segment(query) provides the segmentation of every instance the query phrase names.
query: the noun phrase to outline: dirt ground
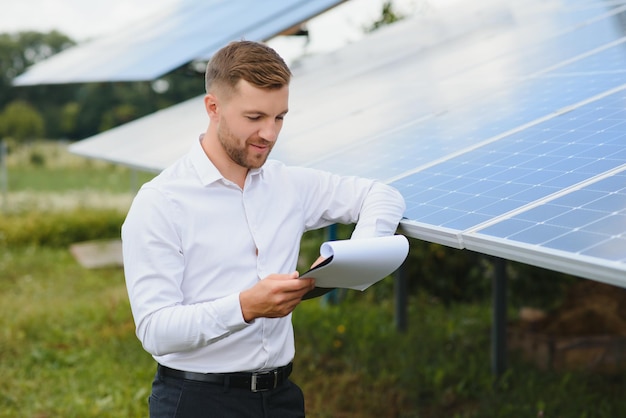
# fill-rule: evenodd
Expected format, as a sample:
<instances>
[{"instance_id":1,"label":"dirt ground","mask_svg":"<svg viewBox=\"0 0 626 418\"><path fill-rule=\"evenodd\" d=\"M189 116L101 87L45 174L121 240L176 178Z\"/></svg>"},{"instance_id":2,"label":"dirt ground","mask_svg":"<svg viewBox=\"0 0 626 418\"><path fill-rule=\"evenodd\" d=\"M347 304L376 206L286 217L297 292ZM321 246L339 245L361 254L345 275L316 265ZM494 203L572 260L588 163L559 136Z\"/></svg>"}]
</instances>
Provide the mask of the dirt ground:
<instances>
[{"instance_id":1,"label":"dirt ground","mask_svg":"<svg viewBox=\"0 0 626 418\"><path fill-rule=\"evenodd\" d=\"M590 280L583 280L571 286L567 293L563 304L554 312L536 316L530 319L534 331L559 336L580 336L603 335L626 336L626 289Z\"/></svg>"},{"instance_id":2,"label":"dirt ground","mask_svg":"<svg viewBox=\"0 0 626 418\"><path fill-rule=\"evenodd\" d=\"M508 345L511 350L520 352L526 360L544 369L561 370L582 370L612 374L621 373L626 367L626 289L588 280L581 280L569 289L562 305L556 311L548 313L530 308L525 308L520 311L520 320L510 325L508 332Z\"/></svg>"}]
</instances>

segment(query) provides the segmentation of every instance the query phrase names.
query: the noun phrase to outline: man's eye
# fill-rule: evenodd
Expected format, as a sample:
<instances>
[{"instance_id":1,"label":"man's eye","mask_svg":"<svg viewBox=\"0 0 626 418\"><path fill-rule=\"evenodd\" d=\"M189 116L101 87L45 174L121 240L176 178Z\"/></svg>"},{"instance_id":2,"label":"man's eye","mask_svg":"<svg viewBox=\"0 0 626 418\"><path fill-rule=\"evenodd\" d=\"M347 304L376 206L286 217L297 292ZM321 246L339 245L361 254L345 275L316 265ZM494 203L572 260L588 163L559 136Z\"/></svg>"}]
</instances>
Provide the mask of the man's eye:
<instances>
[{"instance_id":1,"label":"man's eye","mask_svg":"<svg viewBox=\"0 0 626 418\"><path fill-rule=\"evenodd\" d=\"M260 117L258 116L247 116L248 119L252 121L256 121L260 119Z\"/></svg>"}]
</instances>

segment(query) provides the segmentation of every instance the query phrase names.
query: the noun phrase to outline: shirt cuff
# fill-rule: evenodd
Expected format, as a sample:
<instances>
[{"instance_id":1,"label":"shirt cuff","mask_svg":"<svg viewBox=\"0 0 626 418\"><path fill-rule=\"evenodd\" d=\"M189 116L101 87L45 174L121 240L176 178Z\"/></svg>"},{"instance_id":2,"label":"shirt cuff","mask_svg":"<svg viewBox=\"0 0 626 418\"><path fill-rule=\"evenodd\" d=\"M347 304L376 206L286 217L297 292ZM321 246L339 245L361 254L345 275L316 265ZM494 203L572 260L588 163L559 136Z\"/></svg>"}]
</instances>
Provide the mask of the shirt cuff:
<instances>
[{"instance_id":1,"label":"shirt cuff","mask_svg":"<svg viewBox=\"0 0 626 418\"><path fill-rule=\"evenodd\" d=\"M236 293L214 301L214 310L218 313L220 321L226 329L232 330L236 330L244 328L247 326L252 324L253 322L247 322L244 320L239 297L239 293Z\"/></svg>"}]
</instances>

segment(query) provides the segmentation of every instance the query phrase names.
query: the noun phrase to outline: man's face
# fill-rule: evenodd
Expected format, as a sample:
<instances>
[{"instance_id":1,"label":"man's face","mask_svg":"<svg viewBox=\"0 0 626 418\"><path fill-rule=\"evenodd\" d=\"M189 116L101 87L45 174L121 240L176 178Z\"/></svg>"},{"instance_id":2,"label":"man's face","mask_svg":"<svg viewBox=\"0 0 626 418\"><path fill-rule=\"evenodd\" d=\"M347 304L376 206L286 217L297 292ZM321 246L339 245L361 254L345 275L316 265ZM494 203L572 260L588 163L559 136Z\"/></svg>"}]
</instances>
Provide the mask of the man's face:
<instances>
[{"instance_id":1,"label":"man's face","mask_svg":"<svg viewBox=\"0 0 626 418\"><path fill-rule=\"evenodd\" d=\"M225 101L221 101L219 120L217 130L218 139L230 159L237 164L248 169L259 168L265 163L277 139L283 124L283 120L288 110L288 85L276 90L260 89L243 80L239 80L235 93Z\"/></svg>"}]
</instances>

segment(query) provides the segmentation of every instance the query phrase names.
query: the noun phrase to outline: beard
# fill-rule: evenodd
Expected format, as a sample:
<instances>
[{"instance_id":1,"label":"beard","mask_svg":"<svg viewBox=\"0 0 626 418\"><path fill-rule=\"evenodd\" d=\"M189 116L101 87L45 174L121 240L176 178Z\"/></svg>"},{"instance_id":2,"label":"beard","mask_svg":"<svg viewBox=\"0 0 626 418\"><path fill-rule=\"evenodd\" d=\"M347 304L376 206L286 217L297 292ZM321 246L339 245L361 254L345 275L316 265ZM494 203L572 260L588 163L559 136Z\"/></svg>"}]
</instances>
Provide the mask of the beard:
<instances>
[{"instance_id":1,"label":"beard","mask_svg":"<svg viewBox=\"0 0 626 418\"><path fill-rule=\"evenodd\" d=\"M250 169L260 168L266 161L273 146L271 142L261 138L252 139L252 138L245 140L242 146L239 145L240 139L233 134L225 120L222 120L218 128L217 137L220 143L231 160L237 164L245 168ZM249 149L249 144L256 144L269 147L268 152L255 152Z\"/></svg>"}]
</instances>

